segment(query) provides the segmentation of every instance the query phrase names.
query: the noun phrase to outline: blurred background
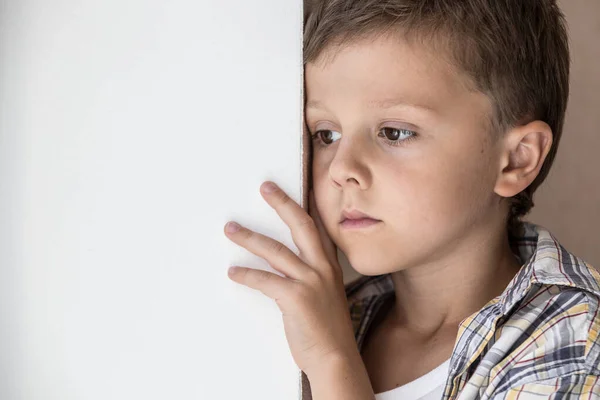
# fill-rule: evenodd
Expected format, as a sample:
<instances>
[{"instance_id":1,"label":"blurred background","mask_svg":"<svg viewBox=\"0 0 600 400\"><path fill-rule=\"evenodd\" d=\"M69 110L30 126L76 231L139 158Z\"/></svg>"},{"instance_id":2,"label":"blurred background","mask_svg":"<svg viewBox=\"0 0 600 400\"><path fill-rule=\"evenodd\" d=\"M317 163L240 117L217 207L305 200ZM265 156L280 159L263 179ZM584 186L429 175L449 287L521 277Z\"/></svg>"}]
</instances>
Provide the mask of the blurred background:
<instances>
[{"instance_id":1,"label":"blurred background","mask_svg":"<svg viewBox=\"0 0 600 400\"><path fill-rule=\"evenodd\" d=\"M558 239L565 248L600 270L600 0L559 0L559 4L566 17L569 31L571 56L570 95L564 129L557 155L548 177L534 195L534 208L524 219L543 226L550 230ZM360 276L349 264L343 254L339 251L339 257L344 269L344 281L349 282Z\"/></svg>"},{"instance_id":2,"label":"blurred background","mask_svg":"<svg viewBox=\"0 0 600 400\"><path fill-rule=\"evenodd\" d=\"M566 16L569 30L572 62L570 80L570 96L563 135L554 164L547 179L537 191L534 197L535 206L525 219L542 225L549 229L569 251L600 269L600 163L600 0L563 0L558 2Z\"/></svg>"}]
</instances>

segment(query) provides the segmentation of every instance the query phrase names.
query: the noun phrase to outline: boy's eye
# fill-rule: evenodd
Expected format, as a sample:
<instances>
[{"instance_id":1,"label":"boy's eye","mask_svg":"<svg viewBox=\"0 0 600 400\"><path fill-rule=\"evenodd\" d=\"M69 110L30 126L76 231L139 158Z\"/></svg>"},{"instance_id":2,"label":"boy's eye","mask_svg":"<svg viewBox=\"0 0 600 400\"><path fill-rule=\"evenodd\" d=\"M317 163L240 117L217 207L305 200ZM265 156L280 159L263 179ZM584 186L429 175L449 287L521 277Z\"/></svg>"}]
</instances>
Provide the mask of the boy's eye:
<instances>
[{"instance_id":1,"label":"boy's eye","mask_svg":"<svg viewBox=\"0 0 600 400\"><path fill-rule=\"evenodd\" d=\"M408 141L416 137L417 133L413 131L404 129L389 127L384 127L380 129L378 136L380 137L384 137L386 143L391 146L399 146ZM341 137L340 132L329 130L320 130L311 135L313 141L318 140L320 146L327 146L335 140L335 136Z\"/></svg>"},{"instance_id":2,"label":"boy's eye","mask_svg":"<svg viewBox=\"0 0 600 400\"><path fill-rule=\"evenodd\" d=\"M326 145L329 145L334 140L332 137L337 135L338 137L342 135L339 132L330 130L322 130L315 132L312 136L313 140L320 138L322 142Z\"/></svg>"},{"instance_id":3,"label":"boy's eye","mask_svg":"<svg viewBox=\"0 0 600 400\"><path fill-rule=\"evenodd\" d=\"M380 130L387 139L394 142L398 141L400 138L400 141L404 140L408 137L412 137L415 132L408 130L389 127L385 127ZM377 135L380 136L382 135Z\"/></svg>"}]
</instances>

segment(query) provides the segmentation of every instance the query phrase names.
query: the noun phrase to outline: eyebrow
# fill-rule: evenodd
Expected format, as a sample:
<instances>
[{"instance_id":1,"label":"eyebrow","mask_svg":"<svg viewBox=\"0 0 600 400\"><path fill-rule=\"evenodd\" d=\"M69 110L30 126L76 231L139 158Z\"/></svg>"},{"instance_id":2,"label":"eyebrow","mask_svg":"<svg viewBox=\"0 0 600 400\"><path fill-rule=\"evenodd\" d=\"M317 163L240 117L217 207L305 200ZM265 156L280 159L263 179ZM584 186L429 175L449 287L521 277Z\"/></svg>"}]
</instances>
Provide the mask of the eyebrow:
<instances>
[{"instance_id":1,"label":"eyebrow","mask_svg":"<svg viewBox=\"0 0 600 400\"><path fill-rule=\"evenodd\" d=\"M305 108L324 109L326 109L325 108L322 103L316 100L309 100L311 101L307 101Z\"/></svg>"},{"instance_id":2,"label":"eyebrow","mask_svg":"<svg viewBox=\"0 0 600 400\"><path fill-rule=\"evenodd\" d=\"M436 112L436 110L431 107L426 105L410 103L405 101L401 99L385 99L383 100L374 100L367 102L367 108L389 109L390 108L401 106L424 110L430 112ZM316 109L327 110L327 109L320 101L316 100L311 100L306 103L306 108L312 108Z\"/></svg>"}]
</instances>

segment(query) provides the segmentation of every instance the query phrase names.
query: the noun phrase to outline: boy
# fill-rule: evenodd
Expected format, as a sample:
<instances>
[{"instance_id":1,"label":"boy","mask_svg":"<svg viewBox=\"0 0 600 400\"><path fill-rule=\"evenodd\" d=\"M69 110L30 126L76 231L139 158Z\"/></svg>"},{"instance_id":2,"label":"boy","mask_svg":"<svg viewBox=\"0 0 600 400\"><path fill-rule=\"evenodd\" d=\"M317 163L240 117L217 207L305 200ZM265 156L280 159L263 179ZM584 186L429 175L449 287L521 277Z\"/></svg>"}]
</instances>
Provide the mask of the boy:
<instances>
[{"instance_id":1,"label":"boy","mask_svg":"<svg viewBox=\"0 0 600 400\"><path fill-rule=\"evenodd\" d=\"M306 5L305 38L306 126L313 142L312 177L315 204L323 229L358 272L365 276L345 286L357 348L363 365L339 374L343 379L324 381L313 366L303 377L303 399L401 399L600 398L599 275L589 264L566 251L545 228L519 220L533 207L532 195L548 174L560 140L568 96L569 56L564 18L554 0L318 0Z\"/></svg>"},{"instance_id":2,"label":"boy","mask_svg":"<svg viewBox=\"0 0 600 400\"><path fill-rule=\"evenodd\" d=\"M346 287L358 343L375 393L392 391L382 398L450 398L547 397L554 393L577 397L582 393L598 395L599 351L597 339L598 275L590 265L570 254L543 228L517 220L532 208L532 194L548 174L560 139L568 94L569 54L563 16L553 0L444 0L346 1L324 0L309 6L305 29L307 125L314 139L313 178L317 207L329 234L357 271L366 276ZM336 227L340 206L357 209L383 221L362 229ZM393 391L441 365L449 375L428 379L424 388Z\"/></svg>"}]
</instances>

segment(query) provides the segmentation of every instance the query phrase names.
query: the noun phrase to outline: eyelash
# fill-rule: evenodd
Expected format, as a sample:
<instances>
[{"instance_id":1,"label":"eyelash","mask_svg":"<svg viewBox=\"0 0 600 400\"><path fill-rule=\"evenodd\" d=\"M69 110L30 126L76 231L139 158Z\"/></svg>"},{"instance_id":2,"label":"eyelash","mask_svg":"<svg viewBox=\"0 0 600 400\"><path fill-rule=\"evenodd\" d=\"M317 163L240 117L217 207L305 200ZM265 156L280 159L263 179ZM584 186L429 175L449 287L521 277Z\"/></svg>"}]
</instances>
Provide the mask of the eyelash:
<instances>
[{"instance_id":1,"label":"eyelash","mask_svg":"<svg viewBox=\"0 0 600 400\"><path fill-rule=\"evenodd\" d=\"M411 134L411 135L402 140L390 140L385 137L385 134L382 135L378 134L378 137L383 137L387 145L394 147L398 147L403 146L408 142L415 139L419 135L415 132L410 130L398 128L387 127L383 127L380 131L384 129L391 129L396 130L401 132L401 134L407 132ZM324 144L322 140L319 139L321 132L328 132L332 130L320 130L310 135L313 142L318 141L318 147L326 147L331 144Z\"/></svg>"}]
</instances>

